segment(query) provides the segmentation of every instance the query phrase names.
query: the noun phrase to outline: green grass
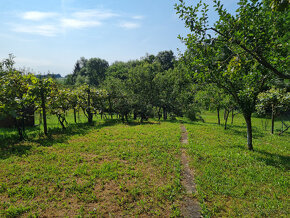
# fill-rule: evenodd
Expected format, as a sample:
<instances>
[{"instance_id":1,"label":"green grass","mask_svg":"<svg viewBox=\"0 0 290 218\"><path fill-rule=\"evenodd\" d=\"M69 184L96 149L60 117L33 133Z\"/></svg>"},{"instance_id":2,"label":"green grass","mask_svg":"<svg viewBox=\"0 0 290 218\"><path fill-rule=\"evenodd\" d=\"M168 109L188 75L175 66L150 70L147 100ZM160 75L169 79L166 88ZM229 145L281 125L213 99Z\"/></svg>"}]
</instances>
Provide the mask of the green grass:
<instances>
[{"instance_id":1,"label":"green grass","mask_svg":"<svg viewBox=\"0 0 290 218\"><path fill-rule=\"evenodd\" d=\"M114 121L100 122L92 127L81 127L67 130L65 134L53 134L53 139L39 139L19 143L1 150L0 169L0 216L42 216L46 215L59 217L66 216L131 216L135 215L146 216L173 216L179 214L178 200L181 194L180 174L181 170L179 157L180 153L179 144L180 133L178 125L167 123L149 123L142 125L131 124L127 125Z\"/></svg>"},{"instance_id":2,"label":"green grass","mask_svg":"<svg viewBox=\"0 0 290 218\"><path fill-rule=\"evenodd\" d=\"M234 125L229 125L227 130L216 124L216 116L212 113L205 113L203 117L205 122L191 122L185 119L158 123L153 121L141 125L137 123L123 124L116 120L97 120L93 126L87 125L85 117L80 117L79 124L73 124L73 114L69 113L69 127L63 132L55 117L49 117L48 124L50 135L47 139L43 136L41 127L27 129L27 140L22 142L15 141L17 134L16 130L0 129L0 198L0 217L31 217L44 216L67 217L150 216L159 216L163 217L180 216L180 207L184 194L181 184L180 143L180 121L184 122L189 134L189 143L187 147L191 166L195 169L195 173L198 193L196 195L201 204L204 217L286 217L289 213L289 155L290 137L289 131L280 136L270 134L270 124L265 131L265 119L253 118L253 136L254 152L247 151L246 142L246 123L240 115L235 118ZM282 125L277 120L276 133Z\"/></svg>"},{"instance_id":3,"label":"green grass","mask_svg":"<svg viewBox=\"0 0 290 218\"><path fill-rule=\"evenodd\" d=\"M281 136L273 135L269 134L269 130L265 131L261 123L261 119L253 118L253 124L254 128L253 135L254 152L247 151L246 142L246 130L245 123L242 117L238 116L235 120L233 126L229 125L229 130L223 130L223 127L215 124L217 118L212 114L205 115L205 123L199 123L187 124L186 127L189 132L189 139L188 152L191 158L191 166L195 169L198 194L198 198L202 205L204 215L214 217L287 217L289 214L289 174L290 160L289 153L290 141L289 133L285 133Z\"/></svg>"}]
</instances>

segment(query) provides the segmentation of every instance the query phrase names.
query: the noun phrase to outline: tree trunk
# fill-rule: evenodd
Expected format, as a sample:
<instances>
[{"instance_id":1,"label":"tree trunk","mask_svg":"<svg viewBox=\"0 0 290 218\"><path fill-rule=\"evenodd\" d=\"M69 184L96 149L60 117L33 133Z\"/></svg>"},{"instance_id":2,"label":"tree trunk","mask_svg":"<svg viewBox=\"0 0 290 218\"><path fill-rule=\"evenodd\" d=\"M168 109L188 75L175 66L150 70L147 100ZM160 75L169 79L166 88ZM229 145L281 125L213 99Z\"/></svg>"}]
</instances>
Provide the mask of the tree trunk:
<instances>
[{"instance_id":1,"label":"tree trunk","mask_svg":"<svg viewBox=\"0 0 290 218\"><path fill-rule=\"evenodd\" d=\"M225 123L224 128L226 131L227 127L227 122L230 111L229 111L226 109L225 108L224 117Z\"/></svg>"},{"instance_id":2,"label":"tree trunk","mask_svg":"<svg viewBox=\"0 0 290 218\"><path fill-rule=\"evenodd\" d=\"M88 115L88 123L90 123L90 125L93 121L93 114L89 112Z\"/></svg>"},{"instance_id":3,"label":"tree trunk","mask_svg":"<svg viewBox=\"0 0 290 218\"><path fill-rule=\"evenodd\" d=\"M39 125L43 124L42 123L42 118L43 120L42 116L42 112L40 110L39 115Z\"/></svg>"},{"instance_id":4,"label":"tree trunk","mask_svg":"<svg viewBox=\"0 0 290 218\"><path fill-rule=\"evenodd\" d=\"M274 110L274 106L272 103L272 118L271 116L272 120L271 130L271 134L274 134L274 123L275 117L274 112L275 114Z\"/></svg>"},{"instance_id":5,"label":"tree trunk","mask_svg":"<svg viewBox=\"0 0 290 218\"><path fill-rule=\"evenodd\" d=\"M44 133L47 137L48 134L47 127L46 111L45 98L43 90L41 92L41 101L42 107L43 121L44 129Z\"/></svg>"},{"instance_id":6,"label":"tree trunk","mask_svg":"<svg viewBox=\"0 0 290 218\"><path fill-rule=\"evenodd\" d=\"M234 110L233 108L232 113L231 125L233 125L234 118L235 114L234 115Z\"/></svg>"},{"instance_id":7,"label":"tree trunk","mask_svg":"<svg viewBox=\"0 0 290 218\"><path fill-rule=\"evenodd\" d=\"M74 107L73 111L74 109L74 120L76 124L77 122L76 113L76 109Z\"/></svg>"},{"instance_id":8,"label":"tree trunk","mask_svg":"<svg viewBox=\"0 0 290 218\"><path fill-rule=\"evenodd\" d=\"M65 120L62 116L61 118L61 115L57 115L58 120L61 125L62 129L66 129L64 124Z\"/></svg>"},{"instance_id":9,"label":"tree trunk","mask_svg":"<svg viewBox=\"0 0 290 218\"><path fill-rule=\"evenodd\" d=\"M219 126L220 124L220 107L218 105L217 109L218 123Z\"/></svg>"},{"instance_id":10,"label":"tree trunk","mask_svg":"<svg viewBox=\"0 0 290 218\"><path fill-rule=\"evenodd\" d=\"M161 109L161 107L159 107L158 112L158 118L159 122L162 116Z\"/></svg>"},{"instance_id":11,"label":"tree trunk","mask_svg":"<svg viewBox=\"0 0 290 218\"><path fill-rule=\"evenodd\" d=\"M251 118L251 114L244 114L244 116L247 126L247 141L248 149L252 151L253 151L252 136L252 127Z\"/></svg>"},{"instance_id":12,"label":"tree trunk","mask_svg":"<svg viewBox=\"0 0 290 218\"><path fill-rule=\"evenodd\" d=\"M138 113L134 112L134 116L133 119L136 120L137 118L137 114Z\"/></svg>"},{"instance_id":13,"label":"tree trunk","mask_svg":"<svg viewBox=\"0 0 290 218\"><path fill-rule=\"evenodd\" d=\"M163 119L166 120L167 120L167 111L165 107L163 107Z\"/></svg>"},{"instance_id":14,"label":"tree trunk","mask_svg":"<svg viewBox=\"0 0 290 218\"><path fill-rule=\"evenodd\" d=\"M91 107L90 109L91 104L90 101L91 101L90 96L90 87L88 90L88 107L87 111L88 117L88 123L91 124L92 124L93 120L93 115L91 111Z\"/></svg>"},{"instance_id":15,"label":"tree trunk","mask_svg":"<svg viewBox=\"0 0 290 218\"><path fill-rule=\"evenodd\" d=\"M19 122L15 117L14 123L15 121L15 125L18 131L19 136L19 140L22 141L24 138L23 132Z\"/></svg>"}]
</instances>

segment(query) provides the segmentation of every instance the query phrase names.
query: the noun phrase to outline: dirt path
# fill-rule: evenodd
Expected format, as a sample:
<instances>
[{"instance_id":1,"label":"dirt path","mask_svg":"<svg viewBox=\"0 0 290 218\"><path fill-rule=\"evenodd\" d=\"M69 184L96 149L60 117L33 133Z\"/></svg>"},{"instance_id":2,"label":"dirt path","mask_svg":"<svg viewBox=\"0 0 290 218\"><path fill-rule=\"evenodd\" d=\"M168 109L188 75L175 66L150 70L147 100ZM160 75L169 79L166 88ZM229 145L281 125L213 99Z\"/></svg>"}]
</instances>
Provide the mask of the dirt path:
<instances>
[{"instance_id":1,"label":"dirt path","mask_svg":"<svg viewBox=\"0 0 290 218\"><path fill-rule=\"evenodd\" d=\"M194 198L193 194L196 192L194 180L194 176L193 172L189 167L189 163L185 147L181 149L182 154L181 157L181 161L183 166L183 170L182 174L183 178L181 182L186 191L186 194L182 202L181 207L181 212L184 217L189 218L198 218L202 217L201 212L200 214L201 209L197 199ZM181 144L188 144L188 135L186 129L184 125L181 125L181 129L182 135L181 140Z\"/></svg>"}]
</instances>

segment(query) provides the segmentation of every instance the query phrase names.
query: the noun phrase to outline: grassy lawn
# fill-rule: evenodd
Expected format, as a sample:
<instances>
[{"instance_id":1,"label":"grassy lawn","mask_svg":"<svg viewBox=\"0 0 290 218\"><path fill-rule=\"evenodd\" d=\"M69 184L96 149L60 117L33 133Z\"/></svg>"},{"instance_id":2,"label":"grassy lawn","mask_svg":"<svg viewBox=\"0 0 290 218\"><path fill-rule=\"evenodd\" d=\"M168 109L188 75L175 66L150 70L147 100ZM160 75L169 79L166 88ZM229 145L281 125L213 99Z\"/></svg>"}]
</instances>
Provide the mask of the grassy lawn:
<instances>
[{"instance_id":1,"label":"grassy lawn","mask_svg":"<svg viewBox=\"0 0 290 218\"><path fill-rule=\"evenodd\" d=\"M29 140L19 143L12 139L18 134L13 130L1 129L0 154L0 217L22 216L26 217L41 216L67 217L150 216L159 216L163 217L180 216L180 207L184 191L181 186L180 141L180 122L159 122L153 121L140 125L136 123L123 124L115 120L98 120L93 127L85 124L85 118L80 116L80 124L72 125L66 130L62 131L56 119L50 116L49 125L51 135L48 139L42 136L40 127L29 129L27 133ZM197 196L201 204L204 216L219 217L263 217L286 217L289 213L289 159L290 136L289 131L280 136L269 134L270 130L264 131L264 120L253 118L254 140L254 152L248 152L246 144L246 124L241 116L236 117L233 125L228 125L229 129L225 130L216 124L216 115L207 112L203 117L205 122L192 122L182 119L189 133L188 153L195 172L198 193ZM69 113L69 123L73 123L73 116ZM278 121L275 127L280 128Z\"/></svg>"},{"instance_id":2,"label":"grassy lawn","mask_svg":"<svg viewBox=\"0 0 290 218\"><path fill-rule=\"evenodd\" d=\"M36 138L35 140L2 147L1 151L0 168L0 216L42 216L47 215L57 217L67 216L71 217L78 216L131 216L135 215L148 216L178 216L180 213L178 205L178 199L181 194L180 175L181 169L179 157L180 153L180 130L178 125L169 123L150 123L142 125L126 125L113 121L102 121L92 127L86 127L81 125L77 128L68 129L64 135L60 132L52 134L53 139Z\"/></svg>"},{"instance_id":3,"label":"grassy lawn","mask_svg":"<svg viewBox=\"0 0 290 218\"><path fill-rule=\"evenodd\" d=\"M290 142L289 131L282 136L272 135L268 131L264 131L264 127L261 119L253 118L254 133L253 136L254 152L247 151L246 142L246 126L245 122L241 116L236 118L233 126L229 125L229 130L223 130L223 126L216 125L216 117L212 114L206 114L205 119L205 123L190 123L185 126L189 132L189 139L188 152L192 160L191 165L195 170L199 201L201 202L204 214L213 217L287 217L289 214L289 173L290 159L289 154ZM278 121L275 126L279 127Z\"/></svg>"}]
</instances>

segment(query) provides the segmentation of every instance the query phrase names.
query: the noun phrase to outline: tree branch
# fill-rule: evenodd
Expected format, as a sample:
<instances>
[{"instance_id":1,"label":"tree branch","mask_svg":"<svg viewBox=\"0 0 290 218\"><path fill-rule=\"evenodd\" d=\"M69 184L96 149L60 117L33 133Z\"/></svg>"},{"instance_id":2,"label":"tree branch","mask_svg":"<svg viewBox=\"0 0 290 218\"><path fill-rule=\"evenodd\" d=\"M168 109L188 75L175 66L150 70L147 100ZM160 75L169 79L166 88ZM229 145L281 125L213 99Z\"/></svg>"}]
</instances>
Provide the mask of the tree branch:
<instances>
[{"instance_id":1,"label":"tree branch","mask_svg":"<svg viewBox=\"0 0 290 218\"><path fill-rule=\"evenodd\" d=\"M286 75L279 71L268 62L261 54L257 54L251 51L243 45L242 44L241 42L237 40L233 40L232 42L236 44L242 48L245 51L249 54L261 64L265 67L270 70L279 77L283 79L290 79L290 75ZM229 38L215 28L211 28L213 27L209 28L209 29L214 31L224 37L229 41Z\"/></svg>"}]
</instances>

